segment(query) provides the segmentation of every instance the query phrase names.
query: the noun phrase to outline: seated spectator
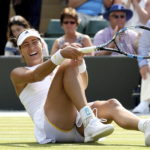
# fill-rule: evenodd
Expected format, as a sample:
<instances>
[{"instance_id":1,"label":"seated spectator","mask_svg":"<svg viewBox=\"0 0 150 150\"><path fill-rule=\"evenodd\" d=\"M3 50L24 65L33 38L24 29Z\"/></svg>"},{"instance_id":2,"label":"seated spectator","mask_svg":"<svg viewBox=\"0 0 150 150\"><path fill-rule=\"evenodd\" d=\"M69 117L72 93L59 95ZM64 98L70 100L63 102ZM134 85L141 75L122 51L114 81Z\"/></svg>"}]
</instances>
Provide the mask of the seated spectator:
<instances>
[{"instance_id":1,"label":"seated spectator","mask_svg":"<svg viewBox=\"0 0 150 150\"><path fill-rule=\"evenodd\" d=\"M111 25L102 30L98 31L94 37L93 43L97 46L97 45L108 42L110 40L111 40L115 33L121 29L121 28L125 27L126 22L131 18L133 14L131 10L124 7L123 5L119 4L113 4L110 9L102 16L109 21L110 24ZM126 51L131 52L134 50L135 50L137 42L138 33L134 32L131 32L129 31L125 34L129 37L130 41L129 41L131 45L130 48L131 49L126 49ZM100 51L95 53L96 56L103 55L117 55L117 53L114 53L106 51ZM115 46L112 42L108 47L115 48ZM128 42L127 44L129 44Z\"/></svg>"},{"instance_id":2,"label":"seated spectator","mask_svg":"<svg viewBox=\"0 0 150 150\"><path fill-rule=\"evenodd\" d=\"M65 47L65 46L72 45L79 47L83 47L92 46L92 43L90 37L87 35L85 35L81 33L77 32L77 28L79 24L78 16L76 10L74 8L68 7L69 8L65 8L62 12L60 16L60 19L61 25L65 33L63 36L55 40L55 41L52 47L51 54L53 54L59 49L61 49Z\"/></svg>"},{"instance_id":3,"label":"seated spectator","mask_svg":"<svg viewBox=\"0 0 150 150\"><path fill-rule=\"evenodd\" d=\"M128 21L127 26L143 24L147 24L145 23L149 20L147 19L150 19L150 0L123 0L125 4L128 7L126 8L130 8L133 12L133 16L129 22Z\"/></svg>"},{"instance_id":4,"label":"seated spectator","mask_svg":"<svg viewBox=\"0 0 150 150\"><path fill-rule=\"evenodd\" d=\"M8 42L6 43L5 50L5 54L3 55L7 56L14 55L19 55L19 53L18 48L16 43L16 39L19 34L26 29L30 28L30 24L28 22L24 17L20 16L14 16L10 18L8 26L9 38ZM48 48L44 40L42 39L44 41L42 41L44 45L43 52L44 56L48 56L49 55L48 50Z\"/></svg>"},{"instance_id":5,"label":"seated spectator","mask_svg":"<svg viewBox=\"0 0 150 150\"><path fill-rule=\"evenodd\" d=\"M149 60L138 60L140 73L142 78L141 85L140 101L139 105L134 108L133 111L135 113L139 113L143 114L150 113L150 107L149 109L150 101L150 64ZM142 55L148 55L148 54L150 51L150 41L149 36L150 38L150 32L146 31L144 31L141 36L139 42L138 53ZM146 26L150 27L150 20L149 20L146 25Z\"/></svg>"}]
</instances>

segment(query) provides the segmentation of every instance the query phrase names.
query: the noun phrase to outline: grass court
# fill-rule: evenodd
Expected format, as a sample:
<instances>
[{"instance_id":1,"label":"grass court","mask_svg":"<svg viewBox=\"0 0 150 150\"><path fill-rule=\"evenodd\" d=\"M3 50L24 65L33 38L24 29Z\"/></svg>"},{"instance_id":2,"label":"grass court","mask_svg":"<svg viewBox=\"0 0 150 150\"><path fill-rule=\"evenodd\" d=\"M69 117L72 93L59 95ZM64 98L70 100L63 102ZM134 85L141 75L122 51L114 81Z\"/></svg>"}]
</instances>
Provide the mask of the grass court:
<instances>
[{"instance_id":1,"label":"grass court","mask_svg":"<svg viewBox=\"0 0 150 150\"><path fill-rule=\"evenodd\" d=\"M37 143L36 142L34 136L33 124L29 116L25 115L13 115L9 114L5 115L4 114L0 114L0 150L42 150L93 150L145 150L149 149L149 147L145 147L144 142L144 136L141 132L133 131L126 130L122 129L115 124L114 123L115 129L115 130L113 134L106 138L102 141L96 143L88 144L81 143L73 144L75 143L51 144L47 144L41 145ZM150 117L148 116L139 116L145 118Z\"/></svg>"}]
</instances>

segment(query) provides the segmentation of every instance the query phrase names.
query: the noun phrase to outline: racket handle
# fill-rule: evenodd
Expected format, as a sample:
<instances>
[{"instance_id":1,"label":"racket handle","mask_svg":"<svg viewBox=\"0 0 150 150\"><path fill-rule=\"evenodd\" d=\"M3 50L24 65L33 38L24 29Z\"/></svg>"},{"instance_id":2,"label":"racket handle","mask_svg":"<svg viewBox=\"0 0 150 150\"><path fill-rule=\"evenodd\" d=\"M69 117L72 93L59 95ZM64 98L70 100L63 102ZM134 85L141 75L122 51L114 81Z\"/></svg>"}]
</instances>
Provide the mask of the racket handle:
<instances>
[{"instance_id":1,"label":"racket handle","mask_svg":"<svg viewBox=\"0 0 150 150\"><path fill-rule=\"evenodd\" d=\"M83 53L90 53L95 51L96 50L96 46L93 46L89 47L79 48L78 50L82 52Z\"/></svg>"}]
</instances>

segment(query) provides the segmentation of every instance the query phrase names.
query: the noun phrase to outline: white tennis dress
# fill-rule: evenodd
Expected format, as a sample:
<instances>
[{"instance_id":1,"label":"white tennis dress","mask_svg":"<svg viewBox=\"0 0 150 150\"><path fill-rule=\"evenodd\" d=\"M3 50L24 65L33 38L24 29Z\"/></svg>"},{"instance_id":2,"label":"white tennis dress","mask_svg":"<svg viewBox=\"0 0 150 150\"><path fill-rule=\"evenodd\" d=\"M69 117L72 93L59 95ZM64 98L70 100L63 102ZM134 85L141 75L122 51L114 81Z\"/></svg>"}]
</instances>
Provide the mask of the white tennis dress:
<instances>
[{"instance_id":1,"label":"white tennis dress","mask_svg":"<svg viewBox=\"0 0 150 150\"><path fill-rule=\"evenodd\" d=\"M22 91L19 96L21 102L24 106L27 112L28 112L34 123L34 131L36 140L41 144L43 144L51 142L53 143L58 142L83 142L83 137L77 132L76 128L73 128L72 130L65 132L61 131L47 120L45 115L43 106L44 106L50 86L57 70L57 67L52 73L43 80L38 82L32 83L27 84L27 85ZM35 65L37 66L29 67L25 67L28 69L33 70L40 65ZM80 119L79 115L78 117L77 115L77 124L79 123Z\"/></svg>"}]
</instances>

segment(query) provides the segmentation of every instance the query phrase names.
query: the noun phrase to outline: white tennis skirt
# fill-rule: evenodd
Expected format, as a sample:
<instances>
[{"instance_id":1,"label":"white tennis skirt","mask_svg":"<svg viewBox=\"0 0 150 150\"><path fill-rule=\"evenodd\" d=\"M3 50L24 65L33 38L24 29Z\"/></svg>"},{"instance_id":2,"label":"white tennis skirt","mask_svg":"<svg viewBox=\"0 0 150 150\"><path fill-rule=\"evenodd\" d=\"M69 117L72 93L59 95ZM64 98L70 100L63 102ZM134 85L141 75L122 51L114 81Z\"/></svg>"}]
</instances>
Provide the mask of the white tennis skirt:
<instances>
[{"instance_id":1,"label":"white tennis skirt","mask_svg":"<svg viewBox=\"0 0 150 150\"><path fill-rule=\"evenodd\" d=\"M76 128L76 126L74 126L74 128L68 131L64 130L66 131L60 129L54 125L49 121L48 120L44 112L43 106L42 108L38 110L35 114L33 118L34 126L35 137L37 141L39 144L54 143L59 142L64 143L73 142L71 143L77 142L81 143L84 142L84 137L80 135ZM77 118L81 118L78 116L77 114Z\"/></svg>"}]
</instances>

